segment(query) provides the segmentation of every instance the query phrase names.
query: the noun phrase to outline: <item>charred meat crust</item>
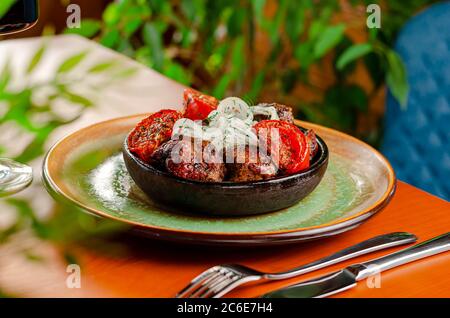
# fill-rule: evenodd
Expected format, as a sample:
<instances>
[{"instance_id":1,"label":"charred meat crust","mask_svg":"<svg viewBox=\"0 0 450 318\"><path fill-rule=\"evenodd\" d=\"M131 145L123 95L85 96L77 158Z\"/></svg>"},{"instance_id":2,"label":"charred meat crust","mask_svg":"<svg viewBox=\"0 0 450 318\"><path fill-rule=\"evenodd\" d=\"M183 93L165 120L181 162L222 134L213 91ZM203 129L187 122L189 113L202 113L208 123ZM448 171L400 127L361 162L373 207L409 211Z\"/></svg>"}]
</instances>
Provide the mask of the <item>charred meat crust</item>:
<instances>
[{"instance_id":1,"label":"charred meat crust","mask_svg":"<svg viewBox=\"0 0 450 318\"><path fill-rule=\"evenodd\" d=\"M219 160L219 163L213 156L215 155L214 151L204 151L209 144L209 142L205 141L201 142L200 145L201 149L195 149L197 146L193 139L191 140L171 140L171 142L165 149L161 150L161 159L166 155L165 164L167 170L174 175L184 179L206 182L220 182L224 180L226 170L225 169L225 164ZM201 154L197 161L196 154Z\"/></svg>"},{"instance_id":2,"label":"charred meat crust","mask_svg":"<svg viewBox=\"0 0 450 318\"><path fill-rule=\"evenodd\" d=\"M282 104L276 103L261 103L256 106L265 107L274 107L276 110L280 120L286 121L290 123L294 123L294 118L292 108L288 106ZM260 121L260 120L269 119L264 117L266 116L257 115L259 116L255 116L255 120Z\"/></svg>"},{"instance_id":3,"label":"charred meat crust","mask_svg":"<svg viewBox=\"0 0 450 318\"><path fill-rule=\"evenodd\" d=\"M277 173L277 169L275 165L269 157L262 154L263 153L258 153L255 162L252 162L255 160L250 160L249 149L250 148L246 147L244 152L237 152L234 157L234 162L227 164L227 180L234 182L256 181L261 180L265 180L274 177Z\"/></svg>"}]
</instances>

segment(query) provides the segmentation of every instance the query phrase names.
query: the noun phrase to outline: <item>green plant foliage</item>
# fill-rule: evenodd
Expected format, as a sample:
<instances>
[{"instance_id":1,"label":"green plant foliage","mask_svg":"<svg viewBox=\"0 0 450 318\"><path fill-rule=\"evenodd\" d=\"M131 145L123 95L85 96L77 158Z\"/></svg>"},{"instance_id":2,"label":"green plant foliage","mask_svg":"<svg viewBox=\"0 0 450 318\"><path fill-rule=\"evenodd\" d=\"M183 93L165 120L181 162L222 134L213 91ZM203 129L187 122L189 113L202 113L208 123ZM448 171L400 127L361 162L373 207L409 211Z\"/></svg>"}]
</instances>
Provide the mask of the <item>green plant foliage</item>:
<instances>
[{"instance_id":1,"label":"green plant foliage","mask_svg":"<svg viewBox=\"0 0 450 318\"><path fill-rule=\"evenodd\" d=\"M79 78L71 78L70 73L87 58L89 52L79 52L69 57L60 64L53 78L48 81L26 85L20 89L15 88L10 85L13 81L10 62L5 63L0 73L0 101L4 108L0 120L0 125L10 123L17 125L24 133L32 136L31 141L15 159L21 162L28 162L42 155L44 151L45 142L52 131L62 125L67 124L78 118L84 108L92 106L94 102L88 97L76 93L72 88ZM130 70L122 67L117 67L117 61L103 61L90 67L88 72L95 73L109 72L112 77ZM53 105L59 99L63 99L77 107L81 107L78 113L70 118L61 118L55 111ZM25 76L31 76L39 66L45 54L46 46L42 45L33 55L27 65L25 71ZM37 104L33 97L38 91L43 89L50 90L54 93L48 95L46 100ZM47 118L44 122L34 119L38 117ZM9 145L0 145L0 149L7 149Z\"/></svg>"},{"instance_id":2,"label":"green plant foliage","mask_svg":"<svg viewBox=\"0 0 450 318\"><path fill-rule=\"evenodd\" d=\"M369 43L363 43L361 44L355 44L346 49L339 57L339 58L336 63L336 67L340 70L343 70L345 66L354 61L371 52L372 50L372 45Z\"/></svg>"},{"instance_id":3,"label":"green plant foliage","mask_svg":"<svg viewBox=\"0 0 450 318\"><path fill-rule=\"evenodd\" d=\"M11 69L11 59L5 62L0 72L0 103L2 110L0 117L0 126L18 130L18 135L28 135L28 141L14 158L16 161L27 163L41 156L47 147L46 143L51 133L57 128L72 122L78 118L85 108L95 106L95 92L99 91L99 86L84 87L93 93L88 97L75 92L73 85L79 84L81 78L85 78L87 73L92 76L98 74L103 75L110 81L121 80L134 74L136 68L123 67L117 60L108 60L93 64L87 63L88 52L77 52L60 63L55 74L45 81L34 83L28 80L40 66L45 57L47 48L45 44L36 50L25 66L22 78L23 85L19 87ZM75 244L79 245L88 244L92 246L101 245L102 239L125 228L114 222L99 219L83 213L73 206L59 203L53 216L44 220L39 219L28 199L17 196L2 199L2 204L6 204L16 212L16 219L9 227L0 229L0 244L7 242L17 233L24 230L33 233L37 238L54 242L61 246L66 259L74 259L70 249ZM71 116L63 118L55 110L55 102L62 99L75 110ZM2 140L0 144L1 156L11 156L7 151L17 140ZM23 251L28 260L38 261L42 258L32 251ZM36 103L34 96L42 89L49 91L48 95ZM73 72L84 63L88 67L86 71ZM2 292L0 287L0 297L11 296ZM102 248L109 246L106 241ZM91 85L83 81L87 86Z\"/></svg>"},{"instance_id":4,"label":"green plant foliage","mask_svg":"<svg viewBox=\"0 0 450 318\"><path fill-rule=\"evenodd\" d=\"M156 70L180 82L221 98L228 95L239 95L255 102L268 95L280 102L287 100L292 104L292 93L298 85L309 87L313 92L317 90L311 82L310 75L311 68L321 67L332 58L335 62L336 83L321 93L322 102L306 102L299 96L294 105L301 117L344 130L363 138L374 135L374 131L358 131L358 118L369 115L367 102L385 82L403 106L406 102L409 89L404 65L398 55L391 49L397 33L406 21L417 11L433 1L414 0L405 5L393 0L385 0L382 5L382 29L360 29L360 33L367 33L365 42L353 43L346 35L347 30L352 27L351 23L333 19L341 10L341 1L245 0L186 0L168 1L146 0L119 0L107 6L100 21L85 20L81 29L68 30L95 39L106 46L123 53ZM364 91L350 79L358 62L363 64L372 78L373 91ZM372 1L349 1L352 6L363 10ZM334 94L330 104L329 95L338 88L340 93ZM266 53L260 54L261 46ZM356 97L346 96L355 93Z\"/></svg>"}]
</instances>

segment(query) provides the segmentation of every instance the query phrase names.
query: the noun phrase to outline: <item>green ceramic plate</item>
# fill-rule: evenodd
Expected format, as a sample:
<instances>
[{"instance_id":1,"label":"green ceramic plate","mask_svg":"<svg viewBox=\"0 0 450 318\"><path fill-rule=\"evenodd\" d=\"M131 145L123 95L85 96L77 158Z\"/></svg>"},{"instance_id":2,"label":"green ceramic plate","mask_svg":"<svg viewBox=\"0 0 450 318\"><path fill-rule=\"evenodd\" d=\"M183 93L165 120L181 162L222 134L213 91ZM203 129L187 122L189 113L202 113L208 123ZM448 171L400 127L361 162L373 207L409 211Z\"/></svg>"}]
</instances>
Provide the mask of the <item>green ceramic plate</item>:
<instances>
[{"instance_id":1,"label":"green ceramic plate","mask_svg":"<svg viewBox=\"0 0 450 318\"><path fill-rule=\"evenodd\" d=\"M144 115L138 115L104 122L82 129L58 142L47 154L43 168L43 178L50 192L75 204L90 212L100 216L115 219L132 225L134 229L150 236L164 239L203 244L254 245L278 244L312 239L344 232L360 224L387 204L395 189L395 176L391 167L384 157L371 147L354 138L334 130L303 122L298 122L302 126L314 129L326 142L330 150L329 166L323 180L315 190L303 200L290 208L267 214L255 216L228 218L201 216L197 214L170 210L154 203L135 185L125 168L121 152L121 146L126 135Z\"/></svg>"}]
</instances>

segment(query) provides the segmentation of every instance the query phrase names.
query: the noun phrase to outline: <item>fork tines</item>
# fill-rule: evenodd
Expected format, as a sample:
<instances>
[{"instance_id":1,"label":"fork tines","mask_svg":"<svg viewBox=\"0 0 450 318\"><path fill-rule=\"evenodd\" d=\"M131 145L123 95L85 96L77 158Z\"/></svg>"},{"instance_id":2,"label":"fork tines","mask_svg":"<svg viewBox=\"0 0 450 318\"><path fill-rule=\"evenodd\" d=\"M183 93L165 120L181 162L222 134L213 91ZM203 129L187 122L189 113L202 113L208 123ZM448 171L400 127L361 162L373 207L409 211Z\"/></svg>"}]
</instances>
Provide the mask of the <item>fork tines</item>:
<instances>
[{"instance_id":1,"label":"fork tines","mask_svg":"<svg viewBox=\"0 0 450 318\"><path fill-rule=\"evenodd\" d=\"M234 283L241 277L238 274L232 271L227 268L220 266L215 266L203 272L196 277L182 290L175 296L178 298L212 298L220 296L225 291Z\"/></svg>"}]
</instances>

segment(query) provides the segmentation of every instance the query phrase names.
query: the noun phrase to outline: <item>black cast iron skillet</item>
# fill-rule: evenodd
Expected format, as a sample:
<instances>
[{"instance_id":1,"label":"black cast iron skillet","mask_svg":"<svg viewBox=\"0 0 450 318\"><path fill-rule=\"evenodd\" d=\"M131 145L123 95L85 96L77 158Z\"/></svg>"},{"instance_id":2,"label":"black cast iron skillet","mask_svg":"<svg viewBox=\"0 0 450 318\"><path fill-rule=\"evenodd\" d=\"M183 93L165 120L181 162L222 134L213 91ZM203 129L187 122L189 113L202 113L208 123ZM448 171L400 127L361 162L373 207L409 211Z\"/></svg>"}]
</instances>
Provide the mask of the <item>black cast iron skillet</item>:
<instances>
[{"instance_id":1,"label":"black cast iron skillet","mask_svg":"<svg viewBox=\"0 0 450 318\"><path fill-rule=\"evenodd\" d=\"M167 172L158 169L144 162L135 156L129 151L127 143L128 135L123 146L123 154L127 170L137 185L153 200L166 206L187 211L191 213L201 213L210 215L233 216L240 216L261 214L278 210L292 206L304 198L314 190L321 180L327 168L329 152L326 144L320 137L316 135L319 148L308 169L292 175L276 177L268 180L245 182L223 182L217 183L193 181L179 178Z\"/></svg>"}]
</instances>

